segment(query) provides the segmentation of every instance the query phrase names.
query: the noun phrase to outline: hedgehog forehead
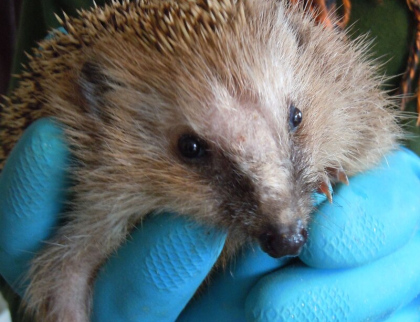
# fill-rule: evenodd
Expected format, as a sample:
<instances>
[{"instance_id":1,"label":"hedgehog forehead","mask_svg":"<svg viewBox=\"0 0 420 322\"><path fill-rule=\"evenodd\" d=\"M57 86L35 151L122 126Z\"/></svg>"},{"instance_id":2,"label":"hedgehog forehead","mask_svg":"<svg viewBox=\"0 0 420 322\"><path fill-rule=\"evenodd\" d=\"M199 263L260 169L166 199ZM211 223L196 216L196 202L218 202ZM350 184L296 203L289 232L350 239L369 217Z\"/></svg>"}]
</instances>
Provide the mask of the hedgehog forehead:
<instances>
[{"instance_id":1,"label":"hedgehog forehead","mask_svg":"<svg viewBox=\"0 0 420 322\"><path fill-rule=\"evenodd\" d=\"M201 106L193 110L198 113L189 118L190 125L196 133L204 139L210 141L212 146L223 152L224 154L232 156L238 160L261 161L274 154L278 154L283 145L288 141L288 125L285 115L284 109L272 108L265 106L268 102L247 100L227 95L222 95L223 91L218 90L220 98L212 102L205 109Z\"/></svg>"},{"instance_id":2,"label":"hedgehog forehead","mask_svg":"<svg viewBox=\"0 0 420 322\"><path fill-rule=\"evenodd\" d=\"M193 82L188 81L180 82L183 89L179 95L181 111L192 129L200 136L212 142L219 148L236 156L245 156L259 161L269 155L288 149L289 139L289 107L291 99L290 84L293 80L293 73L290 68L280 65L285 63L268 59L264 59L266 66L246 64L240 67L247 72L237 71L237 75L244 77L240 81L242 86L230 86L216 78L207 82L203 81ZM270 68L275 64L277 68ZM184 102L183 97L188 97ZM228 69L232 70L238 66Z\"/></svg>"},{"instance_id":3,"label":"hedgehog forehead","mask_svg":"<svg viewBox=\"0 0 420 322\"><path fill-rule=\"evenodd\" d=\"M268 122L266 116L255 109L239 108L237 109L228 111L224 113L215 113L209 120L208 126L205 130L206 136L224 151L239 158L248 158L256 161L263 159L272 152L277 150L277 144L279 140L279 129ZM275 124L279 127L279 123Z\"/></svg>"}]
</instances>

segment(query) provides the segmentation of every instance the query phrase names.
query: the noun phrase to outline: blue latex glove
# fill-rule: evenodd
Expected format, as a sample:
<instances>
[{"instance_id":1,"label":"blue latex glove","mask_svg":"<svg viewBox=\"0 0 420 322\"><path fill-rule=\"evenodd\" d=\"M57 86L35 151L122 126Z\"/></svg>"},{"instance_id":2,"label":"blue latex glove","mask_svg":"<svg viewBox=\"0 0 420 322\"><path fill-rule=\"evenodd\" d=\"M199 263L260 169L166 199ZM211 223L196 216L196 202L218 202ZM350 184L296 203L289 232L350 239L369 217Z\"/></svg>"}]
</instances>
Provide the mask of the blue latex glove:
<instances>
[{"instance_id":1,"label":"blue latex glove","mask_svg":"<svg viewBox=\"0 0 420 322\"><path fill-rule=\"evenodd\" d=\"M300 257L308 264L321 269L313 269L301 264L278 270L287 261L272 259L257 248L246 250L227 271L218 273L203 296L191 302L178 319L188 321L243 321L246 317L251 320L271 320L281 316L312 320L316 317L340 320L345 317L353 322L371 316L383 316L410 301L420 292L420 262L411 256L420 238L410 238L415 234L420 210L418 194L419 190L420 162L414 154L403 150L388 158L389 166L352 179L350 187L342 187L336 191L334 205L324 204L314 219L309 244ZM113 256L101 271L95 284L93 321L123 321L174 320L184 307L216 259L224 242L225 233L193 224L179 217L160 216L149 220L132 234L132 239ZM29 129L14 151L0 179L0 226L0 272L17 291L22 291L17 282L32 255L41 245L40 240L50 235L50 228L55 225L63 196L61 187L66 185L63 169L68 156L60 136L60 131L49 122L41 120ZM408 316L419 313L415 302L399 315ZM3 197L9 189L16 189L12 199ZM38 186L40 182L49 184L41 192ZM29 159L28 165L22 165L20 159ZM385 280L389 271L396 276ZM353 269L342 269L356 265L363 265ZM3 231L11 234L3 239ZM385 185L388 180L395 185ZM357 244L360 252L354 251ZM389 187L381 192L383 186Z\"/></svg>"},{"instance_id":2,"label":"blue latex glove","mask_svg":"<svg viewBox=\"0 0 420 322\"><path fill-rule=\"evenodd\" d=\"M217 321L385 321L393 312L392 321L420 321L420 303L418 299L407 306L420 292L420 258L417 254L420 247L420 235L418 231L420 216L420 159L410 151L403 149L391 155L376 169L351 178L349 186L341 185L335 189L334 204L323 203L315 214L309 230L309 240L300 256L300 261L263 277L259 272L263 265L268 266L265 253L249 250L253 258L248 255L238 259L230 269L230 274L220 273L214 280L205 297L190 303L181 316L181 321L212 321L208 313L223 307L224 313Z\"/></svg>"},{"instance_id":3,"label":"blue latex glove","mask_svg":"<svg viewBox=\"0 0 420 322\"><path fill-rule=\"evenodd\" d=\"M21 284L28 267L28 263L36 252L41 248L43 240L47 240L58 223L59 219L58 215L62 209L67 183L65 169L69 155L68 150L62 139L62 131L46 120L41 120L27 130L24 135L11 154L0 176L0 272L17 293L22 296L25 286Z\"/></svg>"},{"instance_id":4,"label":"blue latex glove","mask_svg":"<svg viewBox=\"0 0 420 322\"><path fill-rule=\"evenodd\" d=\"M199 225L180 217L161 215L149 219L140 227L132 233L132 239L126 243L101 271L95 283L93 321L173 321L192 297L216 261L222 249L227 233ZM25 286L21 282L31 259L42 246L42 241L48 238L59 223L57 215L62 208L67 182L64 169L68 162L68 151L63 139L63 133L50 121L44 119L36 122L27 130L13 151L0 177L0 273L18 294L23 295Z\"/></svg>"},{"instance_id":5,"label":"blue latex glove","mask_svg":"<svg viewBox=\"0 0 420 322\"><path fill-rule=\"evenodd\" d=\"M413 153L407 150L403 150L388 156L378 168L350 179L350 187L342 186L336 190L335 204L323 204L315 215L310 229L311 237L299 259L317 270L300 264L263 278L248 296L246 305L247 317L261 321L270 321L272 316L289 318L294 314L309 319L348 321L383 320L395 311L409 303L420 293L420 258L417 254L420 247L420 235L418 231L420 216L420 159Z\"/></svg>"}]
</instances>

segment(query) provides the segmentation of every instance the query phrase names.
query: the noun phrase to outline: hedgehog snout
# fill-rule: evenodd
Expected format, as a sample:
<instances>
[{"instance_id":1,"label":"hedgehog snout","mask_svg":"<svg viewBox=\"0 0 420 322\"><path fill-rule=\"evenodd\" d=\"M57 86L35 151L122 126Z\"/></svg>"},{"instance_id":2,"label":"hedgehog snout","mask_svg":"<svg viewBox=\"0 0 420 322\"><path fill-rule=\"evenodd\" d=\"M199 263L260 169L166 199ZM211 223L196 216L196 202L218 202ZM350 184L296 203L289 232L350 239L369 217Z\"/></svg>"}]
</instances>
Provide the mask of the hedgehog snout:
<instances>
[{"instance_id":1,"label":"hedgehog snout","mask_svg":"<svg viewBox=\"0 0 420 322\"><path fill-rule=\"evenodd\" d=\"M276 227L276 226L267 227L265 231L259 236L259 242L262 250L272 257L277 258L288 256L297 256L300 252L307 239L308 233L301 220L297 220L296 224L285 226Z\"/></svg>"}]
</instances>

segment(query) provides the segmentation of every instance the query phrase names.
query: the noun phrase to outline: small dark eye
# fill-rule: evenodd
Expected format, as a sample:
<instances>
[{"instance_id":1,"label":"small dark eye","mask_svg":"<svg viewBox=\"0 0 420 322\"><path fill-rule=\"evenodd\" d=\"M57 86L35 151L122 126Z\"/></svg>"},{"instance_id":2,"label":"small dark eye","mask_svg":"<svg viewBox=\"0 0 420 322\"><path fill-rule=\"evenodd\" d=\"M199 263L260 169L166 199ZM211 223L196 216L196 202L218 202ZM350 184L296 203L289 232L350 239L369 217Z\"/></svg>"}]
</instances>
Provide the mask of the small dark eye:
<instances>
[{"instance_id":1,"label":"small dark eye","mask_svg":"<svg viewBox=\"0 0 420 322\"><path fill-rule=\"evenodd\" d=\"M301 122L302 120L302 112L292 104L290 105L289 124L291 129L293 130L297 128Z\"/></svg>"},{"instance_id":2,"label":"small dark eye","mask_svg":"<svg viewBox=\"0 0 420 322\"><path fill-rule=\"evenodd\" d=\"M197 137L189 134L185 134L180 137L178 141L178 148L182 156L189 159L193 159L200 158L206 155L207 150L207 146L206 143Z\"/></svg>"}]
</instances>

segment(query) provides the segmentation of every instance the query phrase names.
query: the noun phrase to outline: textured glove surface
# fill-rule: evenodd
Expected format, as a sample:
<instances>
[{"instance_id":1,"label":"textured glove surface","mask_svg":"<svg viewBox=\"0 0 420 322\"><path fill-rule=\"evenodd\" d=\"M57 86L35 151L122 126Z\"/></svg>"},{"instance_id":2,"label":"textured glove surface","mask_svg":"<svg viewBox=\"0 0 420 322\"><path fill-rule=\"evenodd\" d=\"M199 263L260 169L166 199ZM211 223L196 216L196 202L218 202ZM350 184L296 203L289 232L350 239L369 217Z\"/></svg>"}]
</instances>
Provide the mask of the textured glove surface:
<instances>
[{"instance_id":1,"label":"textured glove surface","mask_svg":"<svg viewBox=\"0 0 420 322\"><path fill-rule=\"evenodd\" d=\"M69 157L69 153L63 139L63 132L49 120L44 119L36 122L29 127L11 153L0 176L0 272L17 293L22 294L25 287L22 283L29 262L37 251L42 247L42 241L48 239L59 220L57 214L61 212L66 193L67 182L65 170Z\"/></svg>"},{"instance_id":2,"label":"textured glove surface","mask_svg":"<svg viewBox=\"0 0 420 322\"><path fill-rule=\"evenodd\" d=\"M94 297L94 308L93 321L174 321L192 297L209 272L216 261L222 249L226 237L226 233L217 229L199 225L179 216L171 216L167 214L159 214L148 219L131 234L132 238L113 256L101 271L96 282Z\"/></svg>"},{"instance_id":3,"label":"textured glove surface","mask_svg":"<svg viewBox=\"0 0 420 322\"><path fill-rule=\"evenodd\" d=\"M420 244L420 235L418 229L420 214L420 160L413 152L403 149L386 158L382 165L373 170L350 179L350 186L343 186L337 190L334 204L323 204L315 215L310 231L310 241L300 257L305 263L318 269L299 264L282 269L261 279L248 295L245 307L247 321L286 321L292 319L299 321L331 320L340 321L382 321L395 311L409 303L420 293L420 259L417 255ZM395 315L394 320L398 317L419 315L412 309L416 302L412 303Z\"/></svg>"},{"instance_id":4,"label":"textured glove surface","mask_svg":"<svg viewBox=\"0 0 420 322\"><path fill-rule=\"evenodd\" d=\"M344 268L356 266L369 262L389 254L408 242L416 231L420 220L420 158L408 149L403 149L387 156L379 166L360 175L350 178L350 186L341 185L335 190L334 203L324 203L314 215L309 231L309 238L299 258L309 266L321 268Z\"/></svg>"}]
</instances>

